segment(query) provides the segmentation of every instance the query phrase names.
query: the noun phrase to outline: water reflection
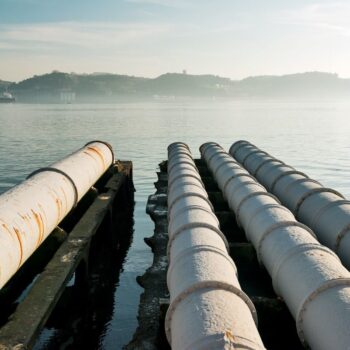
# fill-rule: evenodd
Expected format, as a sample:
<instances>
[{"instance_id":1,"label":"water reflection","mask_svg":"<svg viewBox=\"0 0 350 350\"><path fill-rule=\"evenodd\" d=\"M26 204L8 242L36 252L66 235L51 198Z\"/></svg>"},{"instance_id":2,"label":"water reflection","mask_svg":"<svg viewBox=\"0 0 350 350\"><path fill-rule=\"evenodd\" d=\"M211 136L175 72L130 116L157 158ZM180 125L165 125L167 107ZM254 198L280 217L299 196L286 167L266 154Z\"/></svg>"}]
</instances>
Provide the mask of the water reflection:
<instances>
[{"instance_id":1,"label":"water reflection","mask_svg":"<svg viewBox=\"0 0 350 350\"><path fill-rule=\"evenodd\" d=\"M75 275L75 283L69 283L35 346L34 349L100 349L103 345L106 335L110 330L114 315L119 312L115 304L116 299L115 295L120 285L120 281L126 257L131 244L134 230L134 206L132 197L130 206L125 206L125 201L118 197L112 227L107 219L92 240L88 264L89 268L88 285L86 281L77 281L79 270Z\"/></svg>"}]
</instances>

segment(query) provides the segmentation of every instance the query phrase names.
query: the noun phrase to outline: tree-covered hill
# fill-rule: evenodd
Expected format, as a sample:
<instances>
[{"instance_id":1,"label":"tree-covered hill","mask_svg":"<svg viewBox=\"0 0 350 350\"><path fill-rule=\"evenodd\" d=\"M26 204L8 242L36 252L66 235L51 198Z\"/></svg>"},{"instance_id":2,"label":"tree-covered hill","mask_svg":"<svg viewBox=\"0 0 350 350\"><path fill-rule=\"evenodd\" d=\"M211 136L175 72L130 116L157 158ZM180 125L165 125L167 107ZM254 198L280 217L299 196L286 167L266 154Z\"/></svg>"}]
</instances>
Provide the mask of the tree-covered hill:
<instances>
[{"instance_id":1,"label":"tree-covered hill","mask_svg":"<svg viewBox=\"0 0 350 350\"><path fill-rule=\"evenodd\" d=\"M211 75L195 75L172 73L168 73L155 78L146 78L104 73L84 74L66 73L54 71L54 72L30 78L17 83L12 83L0 81L0 92L8 89L19 101L30 102L60 102L65 94L72 94L74 101L89 102L112 102L121 99L150 98L203 97L227 97L231 98L252 97L332 97L336 96L345 97L350 96L350 79L340 79L336 74L314 72L276 76L265 76L251 77L241 80L237 80Z\"/></svg>"}]
</instances>

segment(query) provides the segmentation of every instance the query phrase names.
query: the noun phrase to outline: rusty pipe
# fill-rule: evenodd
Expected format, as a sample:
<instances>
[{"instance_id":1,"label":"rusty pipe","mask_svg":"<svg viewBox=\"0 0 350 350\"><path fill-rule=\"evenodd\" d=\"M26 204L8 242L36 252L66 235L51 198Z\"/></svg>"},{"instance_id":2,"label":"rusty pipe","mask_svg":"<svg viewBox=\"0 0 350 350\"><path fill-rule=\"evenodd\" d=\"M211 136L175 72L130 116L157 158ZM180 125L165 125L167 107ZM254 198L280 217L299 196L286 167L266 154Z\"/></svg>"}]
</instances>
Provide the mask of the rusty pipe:
<instances>
[{"instance_id":1,"label":"rusty pipe","mask_svg":"<svg viewBox=\"0 0 350 350\"><path fill-rule=\"evenodd\" d=\"M53 230L96 182L114 161L114 154L110 145L101 141L92 141L74 153L48 167L43 168L34 172L23 182L4 193L0 197L0 289L4 286L7 282L41 244Z\"/></svg>"},{"instance_id":2,"label":"rusty pipe","mask_svg":"<svg viewBox=\"0 0 350 350\"><path fill-rule=\"evenodd\" d=\"M278 197L283 204L291 210L298 220L309 226L315 233L319 241L337 253L345 266L350 270L350 202L343 197L340 193L330 188L323 187L320 183L313 179L308 178L308 176L268 154L250 143L246 141L238 141L231 146L230 150L230 154L252 174L263 185L272 193Z\"/></svg>"},{"instance_id":3,"label":"rusty pipe","mask_svg":"<svg viewBox=\"0 0 350 350\"><path fill-rule=\"evenodd\" d=\"M295 319L299 337L304 344L314 349L322 350L335 349L347 349L350 342L350 274L340 262L337 256L329 249L323 246L316 240L312 231L306 226L296 221L291 211L279 204L275 196L269 193L249 175L243 170L232 166L232 159L219 145L206 144L201 147L202 157L206 162L220 188L225 194L229 206L236 215L237 221L245 232L247 239L251 241L257 252L259 261L265 266L272 279L274 289L285 301L291 313Z\"/></svg>"},{"instance_id":4,"label":"rusty pipe","mask_svg":"<svg viewBox=\"0 0 350 350\"><path fill-rule=\"evenodd\" d=\"M173 349L187 350L192 349L202 350L207 349L264 349L263 345L255 324L256 314L253 304L240 288L234 263L227 253L227 242L219 227L219 222L215 215L187 145L174 143L168 149L168 179L171 184L168 188L168 215L169 221L168 232L169 236L168 251L170 263L167 275L167 283L169 288L171 302L166 316L165 327L167 337Z\"/></svg>"}]
</instances>

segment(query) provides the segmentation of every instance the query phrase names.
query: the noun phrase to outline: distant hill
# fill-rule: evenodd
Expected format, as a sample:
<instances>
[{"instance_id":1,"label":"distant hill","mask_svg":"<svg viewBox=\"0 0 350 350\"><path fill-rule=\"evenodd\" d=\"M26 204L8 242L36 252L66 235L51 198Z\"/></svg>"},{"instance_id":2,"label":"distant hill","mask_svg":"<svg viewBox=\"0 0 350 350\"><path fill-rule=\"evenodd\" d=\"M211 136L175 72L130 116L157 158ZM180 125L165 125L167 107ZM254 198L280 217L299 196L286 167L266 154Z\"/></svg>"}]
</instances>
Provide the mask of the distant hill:
<instances>
[{"instance_id":1,"label":"distant hill","mask_svg":"<svg viewBox=\"0 0 350 350\"><path fill-rule=\"evenodd\" d=\"M246 97L302 97L306 98L313 97L350 97L350 79L341 79L335 74L314 72L277 76L265 76L249 77L245 79L236 81L231 79L212 75L195 75L172 73L168 73L153 79L123 75L103 73L83 74L65 73L55 71L51 73L33 77L17 83L12 83L0 81L0 91L7 88L19 101L30 102L55 102L66 101L67 95L72 101L85 102L113 102L119 99L195 97L227 97L231 98Z\"/></svg>"},{"instance_id":2,"label":"distant hill","mask_svg":"<svg viewBox=\"0 0 350 350\"><path fill-rule=\"evenodd\" d=\"M11 82L0 80L0 92L2 92L6 90L8 86L9 87L12 84L14 83Z\"/></svg>"},{"instance_id":3,"label":"distant hill","mask_svg":"<svg viewBox=\"0 0 350 350\"><path fill-rule=\"evenodd\" d=\"M148 89L154 94L163 95L194 96L219 96L226 95L227 90L231 88L232 82L230 79L211 75L191 75L183 74L167 73L147 82Z\"/></svg>"},{"instance_id":4,"label":"distant hill","mask_svg":"<svg viewBox=\"0 0 350 350\"><path fill-rule=\"evenodd\" d=\"M336 74L317 72L310 72L306 73L302 73L279 76L266 76L250 77L239 81L236 92L246 95L261 96L278 96L305 97L350 96L350 79L341 79Z\"/></svg>"}]
</instances>

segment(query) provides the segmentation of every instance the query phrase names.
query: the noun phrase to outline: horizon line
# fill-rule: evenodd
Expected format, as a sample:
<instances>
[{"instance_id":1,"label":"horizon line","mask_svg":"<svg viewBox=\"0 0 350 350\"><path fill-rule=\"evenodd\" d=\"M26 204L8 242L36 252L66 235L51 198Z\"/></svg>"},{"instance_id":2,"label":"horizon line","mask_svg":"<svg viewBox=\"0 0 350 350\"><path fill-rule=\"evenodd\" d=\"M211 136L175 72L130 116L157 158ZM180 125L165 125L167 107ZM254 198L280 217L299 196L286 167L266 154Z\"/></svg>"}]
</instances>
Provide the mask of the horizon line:
<instances>
[{"instance_id":1,"label":"horizon line","mask_svg":"<svg viewBox=\"0 0 350 350\"><path fill-rule=\"evenodd\" d=\"M221 78L228 79L232 81L241 81L249 78L268 77L282 77L294 75L298 75L314 73L334 75L339 79L350 79L350 77L343 77L338 74L340 73L326 71L312 70L300 72L287 73L283 74L269 74L249 75L243 78L237 79L216 74L210 73L192 74L188 72L168 72L155 76L143 76L128 74L109 72L93 72L89 73L85 72L68 72L57 70L53 70L50 72L38 74L35 74L29 77L22 78L21 80L15 80L11 81L7 80L2 80L0 76L0 81L10 83L19 83L26 80L38 77L55 73L60 73L74 75L84 75L88 76L97 75L108 75L123 76L139 78L150 79L156 79L164 75L169 74L173 74L193 76L213 76Z\"/></svg>"}]
</instances>

